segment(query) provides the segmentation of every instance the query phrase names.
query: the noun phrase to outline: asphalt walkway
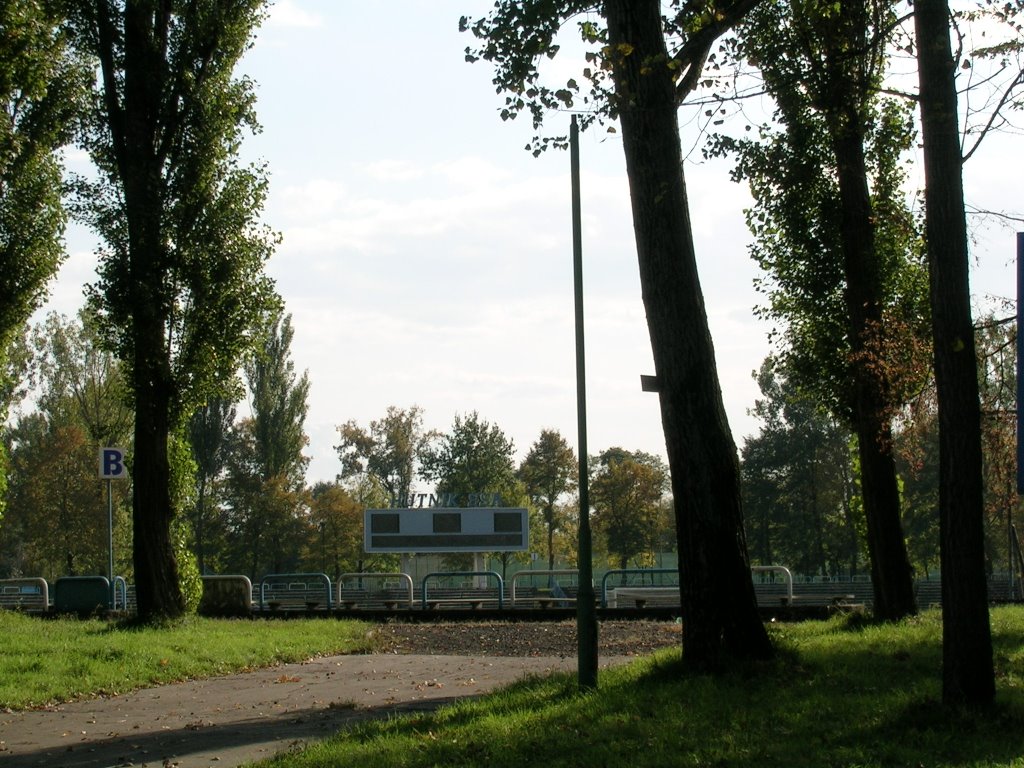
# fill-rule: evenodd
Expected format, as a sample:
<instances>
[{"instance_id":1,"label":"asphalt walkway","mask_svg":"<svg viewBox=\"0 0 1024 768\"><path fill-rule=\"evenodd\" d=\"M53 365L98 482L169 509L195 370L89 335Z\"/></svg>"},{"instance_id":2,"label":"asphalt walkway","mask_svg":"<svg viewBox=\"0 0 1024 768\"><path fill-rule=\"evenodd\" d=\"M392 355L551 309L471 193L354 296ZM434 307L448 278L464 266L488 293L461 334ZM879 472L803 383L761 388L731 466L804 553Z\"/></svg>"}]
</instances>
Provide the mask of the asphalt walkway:
<instances>
[{"instance_id":1,"label":"asphalt walkway","mask_svg":"<svg viewBox=\"0 0 1024 768\"><path fill-rule=\"evenodd\" d=\"M394 655L331 656L258 671L153 688L126 695L64 704L43 710L0 713L0 768L109 768L124 766L151 766L163 768L227 768L262 759L330 735L360 719L434 708L441 704L480 695L524 677L576 670L576 658L544 657L489 657ZM627 657L602 659L602 667L631 660Z\"/></svg>"}]
</instances>

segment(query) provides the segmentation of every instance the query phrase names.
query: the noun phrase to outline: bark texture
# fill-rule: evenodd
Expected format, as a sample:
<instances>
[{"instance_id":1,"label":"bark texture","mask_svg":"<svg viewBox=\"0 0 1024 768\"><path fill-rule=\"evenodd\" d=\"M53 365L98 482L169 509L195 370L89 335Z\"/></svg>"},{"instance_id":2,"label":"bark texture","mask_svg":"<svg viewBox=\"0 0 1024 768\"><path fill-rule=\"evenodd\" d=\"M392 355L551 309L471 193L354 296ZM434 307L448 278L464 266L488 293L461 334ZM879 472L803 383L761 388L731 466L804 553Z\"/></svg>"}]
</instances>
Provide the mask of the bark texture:
<instances>
[{"instance_id":1,"label":"bark texture","mask_svg":"<svg viewBox=\"0 0 1024 768\"><path fill-rule=\"evenodd\" d=\"M161 134L161 103L166 82L163 41L154 34L152 11L138 3L128 3L124 10L124 104L119 104L116 96L113 19L100 12L101 57L106 85L106 101L118 174L123 183L129 270L126 286L126 315L131 317L132 350L131 373L133 377L136 415L132 472L134 541L133 554L139 618L144 621L181 616L185 609L170 530L173 511L170 495L168 445L173 380L167 356L166 319L170 310L160 292L167 257L163 226L164 208L163 155L157 139Z\"/></svg>"},{"instance_id":2,"label":"bark texture","mask_svg":"<svg viewBox=\"0 0 1024 768\"><path fill-rule=\"evenodd\" d=\"M768 658L773 650L757 611L744 534L740 496L738 459L724 408L695 257L678 130L676 89L661 27L660 4L655 0L610 0L605 4L617 100L630 188L642 290L660 392L661 413L672 480L679 549L684 662L693 669L715 669L726 657Z\"/></svg>"},{"instance_id":3,"label":"bark texture","mask_svg":"<svg viewBox=\"0 0 1024 768\"><path fill-rule=\"evenodd\" d=\"M872 370L872 361L865 345L883 324L882 306L884 293L881 260L876 248L874 221L865 153L865 132L855 96L848 95L840 100L847 106L830 115L830 130L837 166L841 205L840 233L846 282L846 300L851 347L853 353L851 410L861 465L861 483L871 565L875 615L884 620L897 620L916 613L912 573L902 528L900 512L901 504L894 456L889 403L882 382Z\"/></svg>"},{"instance_id":4,"label":"bark texture","mask_svg":"<svg viewBox=\"0 0 1024 768\"><path fill-rule=\"evenodd\" d=\"M926 227L940 438L940 467L939 490L943 628L943 701L948 704L987 704L995 698L995 687L983 540L983 485L980 411L973 325L970 304L968 254L953 56L950 45L949 9L946 0L919 0L915 4L915 24L918 55L926 192Z\"/></svg>"}]
</instances>

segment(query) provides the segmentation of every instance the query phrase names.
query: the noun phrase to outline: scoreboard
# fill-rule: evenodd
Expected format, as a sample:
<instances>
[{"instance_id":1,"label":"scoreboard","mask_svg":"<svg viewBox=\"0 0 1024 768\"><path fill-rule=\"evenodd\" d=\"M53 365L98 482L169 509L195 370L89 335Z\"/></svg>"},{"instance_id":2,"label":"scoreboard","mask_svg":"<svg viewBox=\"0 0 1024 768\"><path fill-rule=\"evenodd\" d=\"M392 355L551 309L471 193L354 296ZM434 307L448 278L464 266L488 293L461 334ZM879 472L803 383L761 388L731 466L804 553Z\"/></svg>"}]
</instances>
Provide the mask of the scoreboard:
<instances>
[{"instance_id":1,"label":"scoreboard","mask_svg":"<svg viewBox=\"0 0 1024 768\"><path fill-rule=\"evenodd\" d=\"M474 507L466 508L427 508L412 508L365 509L364 517L364 550L368 553L416 553L524 551L528 550L529 536L528 511L524 508Z\"/></svg>"}]
</instances>

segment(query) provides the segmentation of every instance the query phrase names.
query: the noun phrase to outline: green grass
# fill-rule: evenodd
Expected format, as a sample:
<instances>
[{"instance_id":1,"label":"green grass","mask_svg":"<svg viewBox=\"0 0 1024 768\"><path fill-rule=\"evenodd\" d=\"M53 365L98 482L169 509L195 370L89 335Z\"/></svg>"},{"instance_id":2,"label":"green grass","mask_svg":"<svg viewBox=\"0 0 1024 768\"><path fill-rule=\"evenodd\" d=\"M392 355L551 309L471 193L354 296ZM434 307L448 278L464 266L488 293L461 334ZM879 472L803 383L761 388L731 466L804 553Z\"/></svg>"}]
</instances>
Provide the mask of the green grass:
<instances>
[{"instance_id":1,"label":"green grass","mask_svg":"<svg viewBox=\"0 0 1024 768\"><path fill-rule=\"evenodd\" d=\"M160 628L144 628L98 620L40 619L0 610L0 708L19 709L100 694L117 694L153 685L230 673L284 662L299 661L319 655L369 650L368 625L356 621L292 620L282 621L216 620L193 617Z\"/></svg>"},{"instance_id":2,"label":"green grass","mask_svg":"<svg viewBox=\"0 0 1024 768\"><path fill-rule=\"evenodd\" d=\"M542 764L545 768L610 766L684 768L688 766L810 768L879 766L936 767L1024 766L1024 607L995 609L992 614L998 689L997 705L982 714L949 710L940 705L941 621L935 611L897 626L860 626L840 620L771 626L780 657L767 665L745 665L719 677L684 675L677 652L664 652L621 669L601 672L598 692L580 695L572 675L522 683L479 701L463 703L432 713L364 724L299 753L286 755L266 764L275 768L467 766L516 767Z\"/></svg>"},{"instance_id":3,"label":"green grass","mask_svg":"<svg viewBox=\"0 0 1024 768\"><path fill-rule=\"evenodd\" d=\"M874 626L841 620L770 626L780 654L772 663L740 666L719 677L685 675L677 652L663 652L623 668L601 671L599 691L580 695L573 675L528 681L479 700L458 704L432 713L365 723L300 753L286 755L268 764L276 768L309 768L325 766L508 766L624 766L630 768L744 767L829 768L893 767L940 768L1024 767L1024 607L1004 607L991 611L998 690L996 706L983 713L952 711L940 706L941 622L937 611L894 626ZM100 621L42 620L0 611L0 708L17 708L309 658L316 655L369 649L368 625L346 621L238 621L191 619L161 628L135 628Z\"/></svg>"}]
</instances>

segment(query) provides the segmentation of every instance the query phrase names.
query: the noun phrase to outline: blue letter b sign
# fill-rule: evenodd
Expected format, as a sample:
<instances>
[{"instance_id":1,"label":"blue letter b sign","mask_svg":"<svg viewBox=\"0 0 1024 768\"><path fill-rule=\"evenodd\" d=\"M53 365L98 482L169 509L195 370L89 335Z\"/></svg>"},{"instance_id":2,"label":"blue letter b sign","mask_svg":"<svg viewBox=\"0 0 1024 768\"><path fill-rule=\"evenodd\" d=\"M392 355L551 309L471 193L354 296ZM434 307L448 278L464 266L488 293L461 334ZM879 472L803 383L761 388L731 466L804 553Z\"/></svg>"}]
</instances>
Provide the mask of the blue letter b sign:
<instances>
[{"instance_id":1,"label":"blue letter b sign","mask_svg":"<svg viewBox=\"0 0 1024 768\"><path fill-rule=\"evenodd\" d=\"M106 447L100 449L100 479L121 479L127 477L126 468L124 462L124 450L120 448Z\"/></svg>"}]
</instances>

